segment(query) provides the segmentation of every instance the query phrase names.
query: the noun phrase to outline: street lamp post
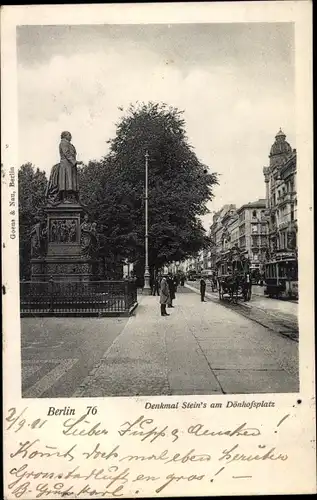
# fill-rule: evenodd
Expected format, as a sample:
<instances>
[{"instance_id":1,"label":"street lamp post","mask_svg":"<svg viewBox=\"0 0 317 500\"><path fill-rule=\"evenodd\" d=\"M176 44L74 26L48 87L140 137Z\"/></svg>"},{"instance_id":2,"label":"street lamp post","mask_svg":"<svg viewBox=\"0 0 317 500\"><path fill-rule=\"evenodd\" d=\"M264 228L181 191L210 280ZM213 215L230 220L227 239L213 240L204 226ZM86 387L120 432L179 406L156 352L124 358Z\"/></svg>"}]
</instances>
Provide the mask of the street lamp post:
<instances>
[{"instance_id":1,"label":"street lamp post","mask_svg":"<svg viewBox=\"0 0 317 500\"><path fill-rule=\"evenodd\" d=\"M146 294L150 294L150 277L148 257L148 163L149 155L147 150L145 156L145 261L144 284L144 291Z\"/></svg>"}]
</instances>

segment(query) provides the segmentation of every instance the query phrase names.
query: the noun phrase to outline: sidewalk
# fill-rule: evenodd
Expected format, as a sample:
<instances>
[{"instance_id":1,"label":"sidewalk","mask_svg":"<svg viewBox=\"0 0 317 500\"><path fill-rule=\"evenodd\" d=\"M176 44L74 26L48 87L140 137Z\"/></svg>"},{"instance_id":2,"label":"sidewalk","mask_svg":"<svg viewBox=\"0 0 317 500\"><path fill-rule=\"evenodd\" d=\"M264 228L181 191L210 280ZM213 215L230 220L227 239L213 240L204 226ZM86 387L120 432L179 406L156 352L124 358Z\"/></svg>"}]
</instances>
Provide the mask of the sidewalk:
<instances>
[{"instance_id":1,"label":"sidewalk","mask_svg":"<svg viewBox=\"0 0 317 500\"><path fill-rule=\"evenodd\" d=\"M218 394L284 392L296 392L298 388L298 345L288 339L278 336L263 327L220 305L209 302L200 303L199 296L186 289L176 294L175 309L168 309L170 316L165 318L160 315L159 297L140 295L140 303L134 316L130 318L121 333L103 355L99 362L81 384L73 396L80 397L179 395L186 394Z\"/></svg>"}]
</instances>

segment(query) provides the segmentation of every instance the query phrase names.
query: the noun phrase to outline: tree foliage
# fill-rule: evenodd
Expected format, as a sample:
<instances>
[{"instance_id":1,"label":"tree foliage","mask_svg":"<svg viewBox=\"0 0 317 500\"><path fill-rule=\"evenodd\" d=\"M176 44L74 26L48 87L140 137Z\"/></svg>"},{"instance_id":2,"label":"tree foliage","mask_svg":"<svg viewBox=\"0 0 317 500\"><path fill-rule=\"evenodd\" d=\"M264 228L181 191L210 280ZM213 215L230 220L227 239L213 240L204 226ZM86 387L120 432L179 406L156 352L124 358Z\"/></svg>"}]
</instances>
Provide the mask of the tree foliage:
<instances>
[{"instance_id":1,"label":"tree foliage","mask_svg":"<svg viewBox=\"0 0 317 500\"><path fill-rule=\"evenodd\" d=\"M20 276L23 278L30 278L30 255L31 251L29 235L32 227L36 221L36 217L41 216L41 212L45 204L45 192L47 181L45 172L36 168L30 163L26 163L21 166L18 172L19 200L19 228L20 260Z\"/></svg>"},{"instance_id":2,"label":"tree foliage","mask_svg":"<svg viewBox=\"0 0 317 500\"><path fill-rule=\"evenodd\" d=\"M150 103L130 106L117 125L116 137L109 141L110 149L109 154L100 162L91 162L80 170L80 182L81 198L90 208L92 217L97 221L102 229L102 236L104 252L110 260L118 261L126 258L144 263L145 200L145 152L149 153L148 167L149 247L149 266L158 268L172 261L183 260L210 244L199 217L208 213L206 203L213 198L212 188L217 182L217 174L208 172L208 168L200 162L187 139L183 112L164 104Z\"/></svg>"},{"instance_id":3,"label":"tree foliage","mask_svg":"<svg viewBox=\"0 0 317 500\"><path fill-rule=\"evenodd\" d=\"M144 266L145 200L145 152L149 154L148 163L149 253L149 263L151 268L158 268L173 261L181 261L209 245L210 241L202 225L200 217L208 213L207 204L213 197L213 187L217 182L217 174L209 172L207 167L199 161L186 136L184 116L183 112L163 104L149 103L131 105L123 115L118 123L115 137L109 141L109 153L100 161L91 161L86 165L79 168L80 197L92 219L98 223L101 247L108 270L113 269L125 259L138 264L141 270ZM30 277L30 231L45 204L46 174L29 163L21 166L18 176L19 182L20 267L22 277Z\"/></svg>"}]
</instances>

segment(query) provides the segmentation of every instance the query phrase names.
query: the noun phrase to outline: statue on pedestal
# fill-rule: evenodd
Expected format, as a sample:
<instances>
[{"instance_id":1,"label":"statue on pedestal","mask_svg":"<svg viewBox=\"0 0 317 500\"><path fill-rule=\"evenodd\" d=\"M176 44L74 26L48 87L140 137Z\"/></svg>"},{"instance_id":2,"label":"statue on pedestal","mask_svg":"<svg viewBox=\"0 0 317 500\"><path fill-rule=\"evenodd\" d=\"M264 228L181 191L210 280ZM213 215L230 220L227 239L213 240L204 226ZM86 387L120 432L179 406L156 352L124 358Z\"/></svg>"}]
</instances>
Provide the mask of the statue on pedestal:
<instances>
[{"instance_id":1,"label":"statue on pedestal","mask_svg":"<svg viewBox=\"0 0 317 500\"><path fill-rule=\"evenodd\" d=\"M34 226L30 234L32 252L31 267L31 276L33 281L47 281L52 276L54 280L76 282L98 279L103 271L103 262L100 250L99 236L96 223L89 220L87 213L83 222L81 218L84 213L84 206L79 201L78 165L82 163L77 161L75 148L71 142L73 136L68 132L62 132L59 146L60 162L52 167L46 191L46 205L43 212L45 222L39 219Z\"/></svg>"},{"instance_id":2,"label":"statue on pedestal","mask_svg":"<svg viewBox=\"0 0 317 500\"><path fill-rule=\"evenodd\" d=\"M70 132L64 131L61 135L61 141L59 147L60 159L60 163L53 166L51 172L46 191L46 197L49 204L55 205L61 203L61 202L70 203L78 202L79 188L77 166L83 162L77 162L76 157L77 153L75 148L71 142L72 137Z\"/></svg>"}]
</instances>

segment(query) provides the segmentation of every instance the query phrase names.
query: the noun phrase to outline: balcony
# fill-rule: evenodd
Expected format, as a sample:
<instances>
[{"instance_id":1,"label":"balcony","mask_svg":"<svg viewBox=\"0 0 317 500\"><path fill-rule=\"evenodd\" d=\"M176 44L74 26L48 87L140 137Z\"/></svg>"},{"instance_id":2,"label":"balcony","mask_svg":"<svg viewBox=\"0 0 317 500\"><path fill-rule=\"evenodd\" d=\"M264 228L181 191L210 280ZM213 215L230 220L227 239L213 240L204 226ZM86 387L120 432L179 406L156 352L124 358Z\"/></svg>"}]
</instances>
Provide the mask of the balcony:
<instances>
[{"instance_id":1,"label":"balcony","mask_svg":"<svg viewBox=\"0 0 317 500\"><path fill-rule=\"evenodd\" d=\"M294 200L294 196L297 194L294 192L288 192L290 193L285 193L277 198L277 206L279 207L284 205L285 204L290 203Z\"/></svg>"},{"instance_id":2,"label":"balcony","mask_svg":"<svg viewBox=\"0 0 317 500\"><path fill-rule=\"evenodd\" d=\"M261 218L260 223L264 225L265 224L269 221L270 216L270 212L268 210Z\"/></svg>"}]
</instances>

